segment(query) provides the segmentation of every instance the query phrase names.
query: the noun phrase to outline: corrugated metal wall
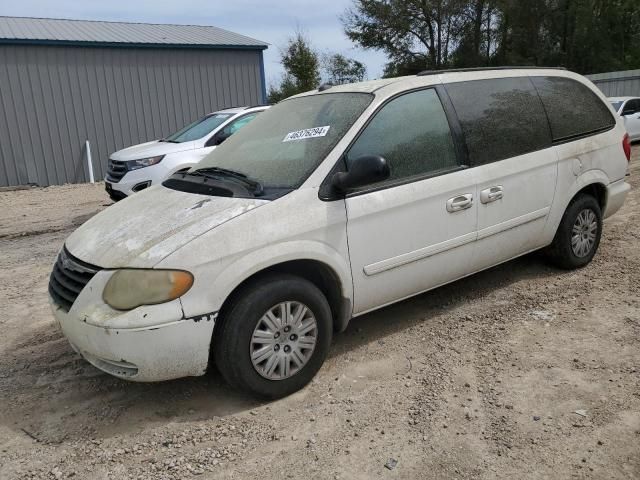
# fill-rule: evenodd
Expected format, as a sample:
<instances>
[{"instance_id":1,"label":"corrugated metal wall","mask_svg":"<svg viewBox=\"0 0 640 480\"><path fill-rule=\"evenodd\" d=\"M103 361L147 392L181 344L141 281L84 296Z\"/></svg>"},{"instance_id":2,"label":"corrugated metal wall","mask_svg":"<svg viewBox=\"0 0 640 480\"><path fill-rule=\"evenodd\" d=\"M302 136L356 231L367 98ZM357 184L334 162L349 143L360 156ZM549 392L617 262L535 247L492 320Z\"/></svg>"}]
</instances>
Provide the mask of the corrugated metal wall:
<instances>
[{"instance_id":1,"label":"corrugated metal wall","mask_svg":"<svg viewBox=\"0 0 640 480\"><path fill-rule=\"evenodd\" d=\"M635 96L640 97L640 70L630 70L626 71L612 72L599 74L587 75L588 78L602 90L605 95L610 97L629 96Z\"/></svg>"},{"instance_id":2,"label":"corrugated metal wall","mask_svg":"<svg viewBox=\"0 0 640 480\"><path fill-rule=\"evenodd\" d=\"M34 183L41 186L88 181L85 153L85 139L90 141L96 180L104 176L109 154L124 147L165 136L206 113L224 108L262 103L261 50L162 49L148 48L112 48L0 45L0 186Z\"/></svg>"}]
</instances>

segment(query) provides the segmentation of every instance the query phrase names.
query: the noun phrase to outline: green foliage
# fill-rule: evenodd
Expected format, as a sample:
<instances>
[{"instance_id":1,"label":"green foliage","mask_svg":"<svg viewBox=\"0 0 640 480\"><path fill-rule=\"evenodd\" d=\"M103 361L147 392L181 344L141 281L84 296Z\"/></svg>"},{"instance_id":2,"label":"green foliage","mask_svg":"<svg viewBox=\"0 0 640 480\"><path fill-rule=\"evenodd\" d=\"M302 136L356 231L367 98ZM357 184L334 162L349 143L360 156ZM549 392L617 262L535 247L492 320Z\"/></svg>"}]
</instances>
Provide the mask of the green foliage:
<instances>
[{"instance_id":1,"label":"green foliage","mask_svg":"<svg viewBox=\"0 0 640 480\"><path fill-rule=\"evenodd\" d=\"M387 70L392 71L395 65L401 65L400 70L410 65L421 65L421 69L430 68L437 69L445 67L449 64L463 3L458 0L354 0L354 6L346 12L342 18L346 34L352 41L365 48L374 48L384 51L388 56L392 65L387 65Z\"/></svg>"},{"instance_id":2,"label":"green foliage","mask_svg":"<svg viewBox=\"0 0 640 480\"><path fill-rule=\"evenodd\" d=\"M425 65L423 60L419 59L410 59L412 60L392 61L387 63L384 68L383 78L390 78L409 75L414 75L425 70Z\"/></svg>"},{"instance_id":3,"label":"green foliage","mask_svg":"<svg viewBox=\"0 0 640 480\"><path fill-rule=\"evenodd\" d=\"M294 36L289 39L286 48L281 51L281 62L285 70L285 73L279 86L271 86L268 95L268 99L269 103L275 103L283 99L293 95L317 88L320 81L319 64L319 57L310 44L309 40L301 32L297 32Z\"/></svg>"},{"instance_id":4,"label":"green foliage","mask_svg":"<svg viewBox=\"0 0 640 480\"><path fill-rule=\"evenodd\" d=\"M326 73L328 83L335 85L363 81L366 75L366 68L364 64L356 60L348 58L343 55L337 53L332 55L326 55L323 60L323 69Z\"/></svg>"},{"instance_id":5,"label":"green foliage","mask_svg":"<svg viewBox=\"0 0 640 480\"><path fill-rule=\"evenodd\" d=\"M290 74L285 74L281 80L281 82L279 86L270 85L268 93L268 103L273 104L278 102L283 99L296 94L300 93L305 90L299 89L295 80Z\"/></svg>"},{"instance_id":6,"label":"green foliage","mask_svg":"<svg viewBox=\"0 0 640 480\"><path fill-rule=\"evenodd\" d=\"M640 2L635 0L353 0L353 6L343 15L342 20L347 36L361 47L382 50L390 59L385 69L385 76L408 74L425 69L434 69L491 65L518 65L563 66L581 73L595 73L605 71L640 68Z\"/></svg>"}]
</instances>

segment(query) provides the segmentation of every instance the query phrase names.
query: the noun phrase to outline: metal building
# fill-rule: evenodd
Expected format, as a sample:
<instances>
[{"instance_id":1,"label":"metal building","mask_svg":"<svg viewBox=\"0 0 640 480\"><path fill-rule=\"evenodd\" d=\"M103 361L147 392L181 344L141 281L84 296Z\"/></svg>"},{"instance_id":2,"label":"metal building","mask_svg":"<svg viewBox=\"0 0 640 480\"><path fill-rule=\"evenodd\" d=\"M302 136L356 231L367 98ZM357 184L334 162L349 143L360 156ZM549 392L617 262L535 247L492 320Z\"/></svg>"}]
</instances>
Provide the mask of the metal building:
<instances>
[{"instance_id":1,"label":"metal building","mask_svg":"<svg viewBox=\"0 0 640 480\"><path fill-rule=\"evenodd\" d=\"M603 91L604 94L609 97L632 96L640 97L640 70L628 70L626 71L610 72L606 73L587 75L590 80Z\"/></svg>"},{"instance_id":2,"label":"metal building","mask_svg":"<svg viewBox=\"0 0 640 480\"><path fill-rule=\"evenodd\" d=\"M266 43L212 26L161 25L30 18L0 17L0 186L35 184L42 186L89 181L84 142L89 139L96 180L104 177L109 154L124 147L165 136L209 112L229 107L264 103L266 98L263 56Z\"/></svg>"}]
</instances>

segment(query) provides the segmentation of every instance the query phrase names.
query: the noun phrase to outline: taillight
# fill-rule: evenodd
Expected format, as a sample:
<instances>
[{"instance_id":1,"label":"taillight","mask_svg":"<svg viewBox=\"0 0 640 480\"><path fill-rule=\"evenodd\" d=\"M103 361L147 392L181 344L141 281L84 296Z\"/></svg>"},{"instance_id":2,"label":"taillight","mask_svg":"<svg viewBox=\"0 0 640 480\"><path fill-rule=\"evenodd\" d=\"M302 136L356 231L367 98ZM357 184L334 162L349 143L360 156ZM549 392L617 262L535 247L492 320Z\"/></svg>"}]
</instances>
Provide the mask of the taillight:
<instances>
[{"instance_id":1,"label":"taillight","mask_svg":"<svg viewBox=\"0 0 640 480\"><path fill-rule=\"evenodd\" d=\"M629 136L628 134L625 134L622 143L624 152L626 156L628 162L630 162L631 156L631 145L630 141Z\"/></svg>"}]
</instances>

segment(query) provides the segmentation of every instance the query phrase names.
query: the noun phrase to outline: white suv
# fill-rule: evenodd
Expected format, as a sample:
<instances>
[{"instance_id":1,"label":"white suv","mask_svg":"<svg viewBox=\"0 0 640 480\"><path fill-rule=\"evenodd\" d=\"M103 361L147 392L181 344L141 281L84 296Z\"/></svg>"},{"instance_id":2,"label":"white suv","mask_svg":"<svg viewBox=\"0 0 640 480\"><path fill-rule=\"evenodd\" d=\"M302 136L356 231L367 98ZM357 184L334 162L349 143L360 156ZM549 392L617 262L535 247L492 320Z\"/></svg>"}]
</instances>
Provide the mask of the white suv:
<instances>
[{"instance_id":1,"label":"white suv","mask_svg":"<svg viewBox=\"0 0 640 480\"><path fill-rule=\"evenodd\" d=\"M68 238L51 275L49 289L53 311L70 343L85 359L106 372L129 380L152 381L204 374L212 360L230 384L264 397L276 398L298 390L310 381L325 360L334 332L344 331L350 319L541 248L562 268L576 268L589 264L598 247L604 219L619 210L630 187L625 181L631 151L622 122L595 86L580 75L556 69L496 69L490 70L438 72L324 88L287 99L262 114L203 160L195 170L179 174L93 217Z\"/></svg>"},{"instance_id":2,"label":"white suv","mask_svg":"<svg viewBox=\"0 0 640 480\"><path fill-rule=\"evenodd\" d=\"M636 97L615 97L609 99L614 109L623 119L625 127L629 135L631 141L640 141L640 98Z\"/></svg>"},{"instance_id":3,"label":"white suv","mask_svg":"<svg viewBox=\"0 0 640 480\"><path fill-rule=\"evenodd\" d=\"M133 146L117 151L110 156L105 181L105 188L112 200L117 201L151 186L158 184L177 171L187 170L196 164L230 136L250 122L269 106L257 106L255 107L240 107L223 110L209 114L165 138Z\"/></svg>"}]
</instances>

